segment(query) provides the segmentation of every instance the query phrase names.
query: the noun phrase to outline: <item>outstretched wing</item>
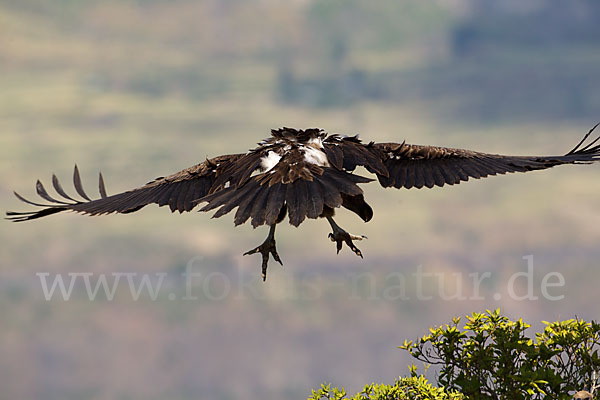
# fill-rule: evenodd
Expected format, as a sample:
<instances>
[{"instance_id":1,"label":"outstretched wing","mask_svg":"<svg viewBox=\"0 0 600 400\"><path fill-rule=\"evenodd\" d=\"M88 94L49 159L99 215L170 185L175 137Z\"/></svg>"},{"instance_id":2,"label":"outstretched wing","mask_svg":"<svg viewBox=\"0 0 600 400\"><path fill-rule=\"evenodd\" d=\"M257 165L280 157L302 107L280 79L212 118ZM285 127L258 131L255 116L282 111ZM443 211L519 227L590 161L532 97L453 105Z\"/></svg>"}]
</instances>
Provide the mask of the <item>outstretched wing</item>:
<instances>
[{"instance_id":1,"label":"outstretched wing","mask_svg":"<svg viewBox=\"0 0 600 400\"><path fill-rule=\"evenodd\" d=\"M222 188L225 182L221 183L216 182L222 171L227 171L228 166L245 155L238 154L216 157L166 177L158 178L141 187L121 193L109 196L106 193L103 177L99 174L99 188L100 198L92 201L83 188L77 166L74 167L73 182L76 191L83 200L75 199L66 193L56 176L52 175L52 184L60 199L51 196L41 182L37 180L36 187L37 194L51 204L44 204L28 200L15 192L16 197L24 202L37 207L44 207L40 210L28 212L7 212L7 219L17 222L35 219L60 212L69 210L90 215L98 215L114 213L130 213L138 210L151 203L155 203L161 206L168 205L172 211L191 211L197 204L197 200L213 192Z\"/></svg>"},{"instance_id":2,"label":"outstretched wing","mask_svg":"<svg viewBox=\"0 0 600 400\"><path fill-rule=\"evenodd\" d=\"M600 147L597 143L600 137L586 143L598 124L591 129L574 149L562 156L509 156L483 153L469 150L398 143L375 143L363 144L355 138L344 138L336 137L326 145L329 161L338 168L351 171L357 166L363 166L371 172L376 174L381 185L385 187L406 188L406 189L450 185L458 184L471 178L477 179L495 175L516 172L524 172L545 169L564 164L589 163L600 160Z\"/></svg>"}]
</instances>

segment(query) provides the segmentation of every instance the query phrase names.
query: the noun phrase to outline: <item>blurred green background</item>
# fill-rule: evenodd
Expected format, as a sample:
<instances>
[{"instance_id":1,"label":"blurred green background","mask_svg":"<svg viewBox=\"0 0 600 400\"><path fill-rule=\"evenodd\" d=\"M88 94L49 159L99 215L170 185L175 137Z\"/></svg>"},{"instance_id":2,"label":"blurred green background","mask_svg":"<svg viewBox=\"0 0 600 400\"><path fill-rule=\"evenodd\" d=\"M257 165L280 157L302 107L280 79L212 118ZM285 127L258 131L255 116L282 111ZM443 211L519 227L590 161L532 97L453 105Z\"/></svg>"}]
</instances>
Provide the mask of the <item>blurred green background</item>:
<instances>
[{"instance_id":1,"label":"blurred green background","mask_svg":"<svg viewBox=\"0 0 600 400\"><path fill-rule=\"evenodd\" d=\"M388 381L407 372L408 358L395 347L456 314L500 306L509 315L535 321L574 317L598 319L598 239L600 235L600 169L595 167L563 167L545 172L494 178L442 189L401 191L363 186L376 217L366 225L349 212L339 212L339 223L350 231L370 237L359 245L366 257L362 261L345 249L337 257L325 221L307 221L298 230L286 224L277 229L278 246L285 268L272 263L266 285L259 280L259 258L240 255L263 241L267 230L243 226L234 230L230 215L214 221L204 214L171 215L166 208L148 207L135 214L96 218L62 215L23 224L0 223L0 399L265 399L304 398L325 379L354 391L369 381ZM69 180L74 162L79 164L85 188L91 193L101 168L110 193L125 190L219 154L246 151L277 126L320 127L330 132L361 135L364 141L402 141L512 154L554 154L567 152L600 117L600 3L594 1L388 0L367 2L355 0L210 0L198 2L183 0L0 0L0 193L3 211L28 208L12 196L12 189L31 197L37 177L48 183L53 171L73 193ZM77 272L105 273L167 273L164 286L155 302L147 294L134 301L123 284L111 302L103 295L89 302L83 284L77 283L71 300L45 300L37 273L66 274ZM442 278L428 283L428 293L437 293L436 281L450 295L459 288L466 297L472 297L469 274L490 272L478 300L445 299L417 300L412 275L420 270ZM534 255L535 301L509 299L506 288L512 274L526 270L526 255ZM553 302L540 296L540 282L549 272L561 272L566 285L551 290L564 299ZM197 300L183 300L186 288L181 276L189 263L201 276L192 283ZM398 275L404 278L409 300L397 298Z\"/></svg>"}]
</instances>

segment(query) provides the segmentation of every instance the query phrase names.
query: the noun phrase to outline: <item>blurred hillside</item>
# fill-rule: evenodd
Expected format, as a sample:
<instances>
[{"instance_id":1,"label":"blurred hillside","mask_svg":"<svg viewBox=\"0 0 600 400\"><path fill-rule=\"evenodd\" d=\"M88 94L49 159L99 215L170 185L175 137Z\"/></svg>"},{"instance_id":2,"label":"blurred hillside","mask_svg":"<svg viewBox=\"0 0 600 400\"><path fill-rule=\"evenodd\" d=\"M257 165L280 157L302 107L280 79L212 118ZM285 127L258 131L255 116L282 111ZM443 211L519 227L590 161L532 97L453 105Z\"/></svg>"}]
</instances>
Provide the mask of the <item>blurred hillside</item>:
<instances>
[{"instance_id":1,"label":"blurred hillside","mask_svg":"<svg viewBox=\"0 0 600 400\"><path fill-rule=\"evenodd\" d=\"M366 381L388 381L405 372L408 358L394 347L455 314L502 306L508 315L534 321L573 317L597 320L598 238L600 230L598 167L567 167L547 172L494 178L444 189L404 191L383 190L375 184L363 186L376 215L367 226L345 211L339 213L340 226L370 238L359 245L365 255L364 262L345 250L337 256L324 221L309 221L297 229L282 225L277 234L279 251L286 267L271 266L266 285L259 280L259 258L240 255L263 241L266 229L234 228L229 215L216 221L203 214L172 215L165 208L149 207L135 214L95 218L63 215L25 224L0 223L0 398L91 399L262 399L305 398L311 389L326 379L355 391ZM110 193L125 190L219 154L246 151L276 126L320 127L332 132L359 134L365 140L410 142L469 148L496 153L541 154L565 153L600 117L599 3L595 2L422 0L364 2L353 0L240 1L94 0L0 0L0 192L2 211L25 208L12 195L12 189L31 198L37 177L49 184L52 171L62 178L66 190L74 162L78 163L86 189L92 193L101 168ZM37 273L77 273L166 273L165 288L155 301L144 295L136 302L122 286L113 300L87 301L84 285L76 285L74 299L45 301ZM481 289L482 299L416 300L413 275L419 271L444 277L439 286L451 294L462 286L465 296L472 297L469 274L490 272L491 278ZM510 274L525 271L529 254L534 255L537 301L514 301L505 296ZM561 272L566 286L554 290L565 298L555 302L539 296L540 281L550 272ZM193 285L199 299L182 300L186 287L180 275L190 265L203 276ZM399 298L397 288L404 278L409 299ZM435 281L425 288L435 292Z\"/></svg>"}]
</instances>

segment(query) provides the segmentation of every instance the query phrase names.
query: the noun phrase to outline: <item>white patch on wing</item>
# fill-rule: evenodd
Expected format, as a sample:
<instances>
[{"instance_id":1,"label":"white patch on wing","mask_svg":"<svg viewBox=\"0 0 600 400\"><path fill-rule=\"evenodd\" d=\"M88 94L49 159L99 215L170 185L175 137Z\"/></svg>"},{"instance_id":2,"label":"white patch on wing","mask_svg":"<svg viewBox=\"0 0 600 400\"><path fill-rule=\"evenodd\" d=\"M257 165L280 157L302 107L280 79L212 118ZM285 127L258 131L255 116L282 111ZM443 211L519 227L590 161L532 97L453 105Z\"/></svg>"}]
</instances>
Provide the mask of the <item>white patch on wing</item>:
<instances>
[{"instance_id":1,"label":"white patch on wing","mask_svg":"<svg viewBox=\"0 0 600 400\"><path fill-rule=\"evenodd\" d=\"M271 151L269 151L265 157L262 157L261 162L261 167L264 173L265 172L269 171L272 169L276 166L281 159L281 156L275 152Z\"/></svg>"},{"instance_id":2,"label":"white patch on wing","mask_svg":"<svg viewBox=\"0 0 600 400\"><path fill-rule=\"evenodd\" d=\"M320 150L310 146L303 148L304 156L304 161L308 163L315 164L315 165L329 167L330 165L324 152Z\"/></svg>"}]
</instances>

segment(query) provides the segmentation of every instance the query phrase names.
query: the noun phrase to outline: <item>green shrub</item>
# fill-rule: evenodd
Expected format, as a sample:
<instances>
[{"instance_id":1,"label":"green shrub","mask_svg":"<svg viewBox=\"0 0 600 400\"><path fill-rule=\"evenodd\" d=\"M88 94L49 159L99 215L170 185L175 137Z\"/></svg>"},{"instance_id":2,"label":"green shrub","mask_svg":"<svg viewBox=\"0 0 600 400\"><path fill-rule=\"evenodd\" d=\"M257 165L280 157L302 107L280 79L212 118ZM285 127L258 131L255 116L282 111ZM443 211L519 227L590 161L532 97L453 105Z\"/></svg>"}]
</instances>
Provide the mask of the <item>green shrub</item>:
<instances>
[{"instance_id":1,"label":"green shrub","mask_svg":"<svg viewBox=\"0 0 600 400\"><path fill-rule=\"evenodd\" d=\"M366 385L361 392L348 399L345 390L336 388L331 389L330 385L322 385L318 391L313 391L312 396L308 400L404 400L457 400L464 399L464 396L454 391L447 391L442 388L438 388L429 384L426 378L422 376L414 376L410 377L400 378L392 385L378 384Z\"/></svg>"},{"instance_id":2,"label":"green shrub","mask_svg":"<svg viewBox=\"0 0 600 400\"><path fill-rule=\"evenodd\" d=\"M451 323L430 329L429 333L414 341L405 341L400 348L406 350L415 358L436 370L439 387L431 385L424 376L417 374L417 366L410 366L411 377L400 378L392 385L366 385L361 393L349 398L344 390L324 385L312 394L309 400L347 400L461 399L490 400L572 399L574 393L581 390L587 390L593 393L600 388L600 358L598 354L600 347L600 324L573 319L553 323L545 322L545 329L533 338L526 336L526 330L531 326L520 320L513 321L502 315L499 310L484 312L466 316L467 323L461 327L461 318L454 318Z\"/></svg>"},{"instance_id":3,"label":"green shrub","mask_svg":"<svg viewBox=\"0 0 600 400\"><path fill-rule=\"evenodd\" d=\"M468 322L461 329L460 318L455 318L450 324L430 329L430 333L415 341L407 341L400 348L407 350L413 357L425 363L439 366L438 380L441 385L461 392L471 399L569 399L571 393L588 388L593 392L596 385L600 362L598 351L600 343L600 324L573 319L553 323L543 322L546 326L543 332L536 334L533 340L524 334L530 326L521 320L513 321L501 315L499 310L489 311L485 313L476 313L466 317Z\"/></svg>"}]
</instances>

